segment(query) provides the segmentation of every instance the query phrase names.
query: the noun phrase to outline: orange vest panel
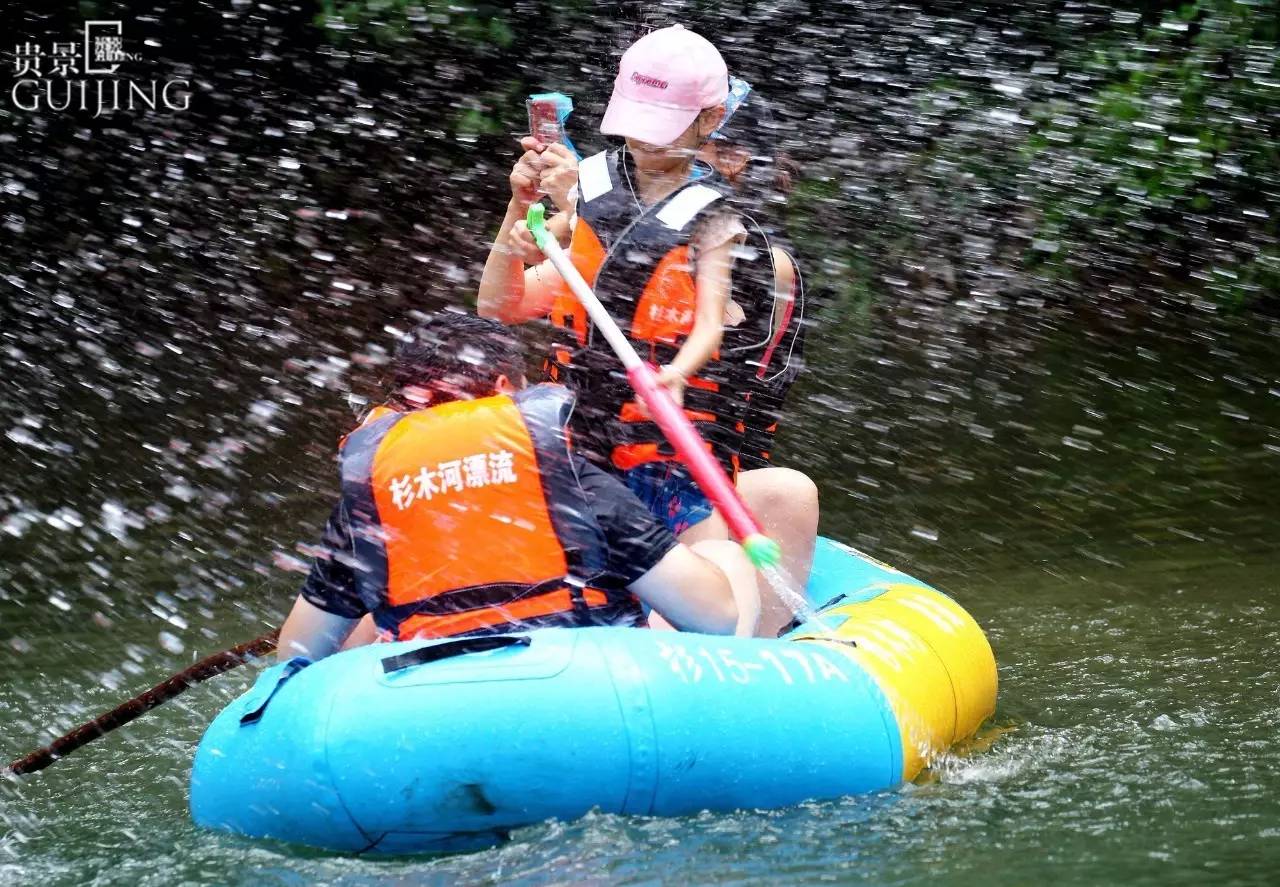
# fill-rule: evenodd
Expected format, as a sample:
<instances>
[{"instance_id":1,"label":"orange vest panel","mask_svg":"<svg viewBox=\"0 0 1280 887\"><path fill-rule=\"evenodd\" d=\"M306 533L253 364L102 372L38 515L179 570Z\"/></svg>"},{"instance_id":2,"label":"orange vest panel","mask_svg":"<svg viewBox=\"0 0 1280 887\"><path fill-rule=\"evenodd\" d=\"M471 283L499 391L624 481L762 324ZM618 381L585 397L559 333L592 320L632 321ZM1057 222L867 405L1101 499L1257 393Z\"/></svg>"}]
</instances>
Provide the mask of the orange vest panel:
<instances>
[{"instance_id":1,"label":"orange vest panel","mask_svg":"<svg viewBox=\"0 0 1280 887\"><path fill-rule=\"evenodd\" d=\"M371 480L387 556L387 600L391 607L414 603L460 588L494 583L533 585L565 575L568 566L552 525L531 439L515 403L505 396L473 401L460 401L406 415L387 432L374 461Z\"/></svg>"},{"instance_id":2,"label":"orange vest panel","mask_svg":"<svg viewBox=\"0 0 1280 887\"><path fill-rule=\"evenodd\" d=\"M568 252L572 262L589 285L593 285L606 257L606 252L600 240L587 222L580 217L575 224ZM586 343L589 320L584 309L565 282L555 273L554 278L554 298L551 311L551 319L556 326L573 331L580 345Z\"/></svg>"},{"instance_id":3,"label":"orange vest panel","mask_svg":"<svg viewBox=\"0 0 1280 887\"><path fill-rule=\"evenodd\" d=\"M696 284L689 256L689 247L685 245L671 250L658 262L637 303L631 326L631 340L641 342L676 345L689 335L693 327L696 309Z\"/></svg>"}]
</instances>

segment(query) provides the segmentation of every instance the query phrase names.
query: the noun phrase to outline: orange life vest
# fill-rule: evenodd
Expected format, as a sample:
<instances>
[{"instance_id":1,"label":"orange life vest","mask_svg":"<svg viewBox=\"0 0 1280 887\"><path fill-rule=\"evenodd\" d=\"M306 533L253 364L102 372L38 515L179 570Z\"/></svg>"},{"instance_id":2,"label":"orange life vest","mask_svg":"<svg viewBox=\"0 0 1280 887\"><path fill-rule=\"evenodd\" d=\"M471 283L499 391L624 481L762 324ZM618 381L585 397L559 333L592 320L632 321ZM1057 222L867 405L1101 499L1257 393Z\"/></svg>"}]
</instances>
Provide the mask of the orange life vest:
<instances>
[{"instance_id":1,"label":"orange life vest","mask_svg":"<svg viewBox=\"0 0 1280 887\"><path fill-rule=\"evenodd\" d=\"M582 161L579 167L579 207L568 255L644 359L658 365L671 361L693 328L697 299L688 243L698 220L727 193L714 174L695 181L642 212L628 184L620 155L601 153ZM595 335L583 308L557 275L548 284L552 289L551 321L560 331L545 367L550 378L564 382L581 393L579 448L623 471L644 463L677 458L656 425L646 418L634 400L617 361L602 338ZM747 248L735 264L733 295L746 316L742 324L726 328L721 348L686 388L685 412L729 472L736 471L747 398L757 383L756 373L770 344L773 303L771 267L753 274L748 266L758 264L762 251Z\"/></svg>"},{"instance_id":2,"label":"orange life vest","mask_svg":"<svg viewBox=\"0 0 1280 887\"><path fill-rule=\"evenodd\" d=\"M431 638L557 625L638 624L642 619L639 601L624 589L609 590L592 584L604 573L605 541L574 472L564 427L572 408L572 396L560 386L540 385L515 395L456 402L404 413L380 409L341 444L343 494L353 519L358 590L382 634L389 639Z\"/></svg>"}]
</instances>

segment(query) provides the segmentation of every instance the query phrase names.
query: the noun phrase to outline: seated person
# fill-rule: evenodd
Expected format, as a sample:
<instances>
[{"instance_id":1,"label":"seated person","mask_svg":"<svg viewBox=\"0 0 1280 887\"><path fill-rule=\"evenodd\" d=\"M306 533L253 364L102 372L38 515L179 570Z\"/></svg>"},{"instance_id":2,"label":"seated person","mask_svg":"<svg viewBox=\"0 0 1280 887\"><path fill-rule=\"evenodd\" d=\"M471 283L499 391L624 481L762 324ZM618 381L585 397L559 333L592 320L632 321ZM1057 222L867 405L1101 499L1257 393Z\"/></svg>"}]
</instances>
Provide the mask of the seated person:
<instances>
[{"instance_id":1,"label":"seated person","mask_svg":"<svg viewBox=\"0 0 1280 887\"><path fill-rule=\"evenodd\" d=\"M760 612L755 573L738 545L719 539L684 546L623 484L571 453L565 428L574 400L564 388L552 384L525 388L518 342L500 323L445 310L416 327L398 351L391 371L394 393L388 405L376 408L340 445L341 496L325 528L324 544L282 629L278 648L281 659L301 655L318 660L344 647L362 618L371 617L371 628L361 640L403 640L506 632L550 626L644 625L644 604L681 630L750 636Z\"/></svg>"}]
</instances>

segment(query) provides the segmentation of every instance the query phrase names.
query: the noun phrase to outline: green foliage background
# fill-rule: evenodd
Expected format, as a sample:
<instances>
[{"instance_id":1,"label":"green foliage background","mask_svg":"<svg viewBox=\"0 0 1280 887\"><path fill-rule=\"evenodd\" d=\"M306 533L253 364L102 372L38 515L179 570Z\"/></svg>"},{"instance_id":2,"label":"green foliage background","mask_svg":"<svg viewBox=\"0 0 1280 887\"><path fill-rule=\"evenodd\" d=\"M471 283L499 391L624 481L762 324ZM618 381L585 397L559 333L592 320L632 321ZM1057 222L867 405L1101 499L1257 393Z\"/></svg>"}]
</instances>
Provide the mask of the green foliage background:
<instances>
[{"instance_id":1,"label":"green foliage background","mask_svg":"<svg viewBox=\"0 0 1280 887\"><path fill-rule=\"evenodd\" d=\"M1108 288L1149 300L1176 289L1227 307L1274 301L1280 281L1280 11L1276 0L1209 0L1091 4L1034 0L1023 2L896 4L874 0L830 3L679 0L663 4L525 0L516 4L399 0L315 0L303 8L322 43L391 68L408 63L457 69L439 126L452 140L497 139L519 128L524 94L550 87L586 99L574 126L586 131L604 97L617 49L646 29L681 20L722 42L733 66L778 105L789 126L777 147L800 159L802 172L788 208L788 226L822 289L848 308L894 292L949 299L1064 300ZM84 1L79 6L86 16L116 4Z\"/></svg>"}]
</instances>

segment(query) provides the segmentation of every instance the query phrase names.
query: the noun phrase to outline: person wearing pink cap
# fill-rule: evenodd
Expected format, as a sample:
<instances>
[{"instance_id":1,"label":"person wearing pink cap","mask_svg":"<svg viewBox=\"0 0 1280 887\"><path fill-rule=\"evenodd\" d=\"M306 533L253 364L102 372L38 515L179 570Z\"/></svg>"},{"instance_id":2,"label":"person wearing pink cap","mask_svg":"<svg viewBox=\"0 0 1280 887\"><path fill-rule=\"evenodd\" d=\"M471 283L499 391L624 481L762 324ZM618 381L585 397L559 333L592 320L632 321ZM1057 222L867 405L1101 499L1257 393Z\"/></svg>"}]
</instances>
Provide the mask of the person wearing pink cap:
<instances>
[{"instance_id":1,"label":"person wearing pink cap","mask_svg":"<svg viewBox=\"0 0 1280 887\"><path fill-rule=\"evenodd\" d=\"M478 313L512 324L549 316L557 332L544 368L551 379L564 382L580 394L573 430L579 451L615 472L684 541L728 537L727 528L630 391L613 355L563 281L537 249L523 221L529 204L547 194L559 211L548 224L641 355L661 366L660 379L711 446L768 532L783 545L784 567L801 585L807 579L817 528L817 487L801 472L775 467L739 472L748 401L772 355L780 293L794 275L738 206L740 195L696 155L725 119L731 84L723 57L707 39L677 25L647 34L624 53L600 132L624 138L625 147L579 160L564 146L526 138L510 177L512 198L485 267L478 293ZM792 618L790 609L766 590L759 633L772 635Z\"/></svg>"}]
</instances>

